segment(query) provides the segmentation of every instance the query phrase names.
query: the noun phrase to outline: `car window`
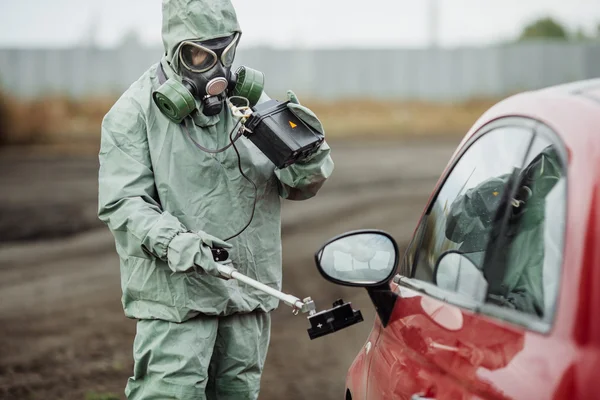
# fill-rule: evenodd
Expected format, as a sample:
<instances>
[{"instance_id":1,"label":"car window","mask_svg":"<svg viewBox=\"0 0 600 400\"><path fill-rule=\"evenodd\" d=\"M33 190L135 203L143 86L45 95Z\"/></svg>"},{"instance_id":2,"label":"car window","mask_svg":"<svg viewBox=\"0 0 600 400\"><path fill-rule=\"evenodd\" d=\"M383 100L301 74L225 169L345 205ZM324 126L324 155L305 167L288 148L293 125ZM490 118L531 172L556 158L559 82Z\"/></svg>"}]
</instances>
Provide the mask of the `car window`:
<instances>
[{"instance_id":1,"label":"car window","mask_svg":"<svg viewBox=\"0 0 600 400\"><path fill-rule=\"evenodd\" d=\"M466 255L481 269L494 218L504 196L507 185L512 174L521 167L533 135L529 129L513 126L494 129L487 133L474 142L465 152L449 174L428 213L417 231L421 232L421 239L410 250L411 254L405 259L413 260L412 277L434 283L434 269L441 255L450 250L457 250Z\"/></svg>"},{"instance_id":2,"label":"car window","mask_svg":"<svg viewBox=\"0 0 600 400\"><path fill-rule=\"evenodd\" d=\"M539 134L534 138L530 128L511 126L497 128L481 136L464 153L449 174L417 230L414 238L405 255L402 271L405 275L472 298L464 299L498 306L547 321L552 318L557 296L563 243L566 205L566 178L559 149L549 136ZM454 274L455 282L449 285L449 280Z\"/></svg>"}]
</instances>

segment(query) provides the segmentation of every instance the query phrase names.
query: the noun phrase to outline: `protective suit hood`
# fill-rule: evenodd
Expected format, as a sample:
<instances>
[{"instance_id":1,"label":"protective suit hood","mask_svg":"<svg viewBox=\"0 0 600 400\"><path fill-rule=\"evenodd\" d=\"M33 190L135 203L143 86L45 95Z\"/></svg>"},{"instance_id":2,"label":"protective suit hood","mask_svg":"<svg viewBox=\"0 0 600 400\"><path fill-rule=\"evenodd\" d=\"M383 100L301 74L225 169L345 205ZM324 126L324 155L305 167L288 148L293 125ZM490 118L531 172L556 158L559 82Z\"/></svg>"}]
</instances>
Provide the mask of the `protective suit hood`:
<instances>
[{"instance_id":1,"label":"protective suit hood","mask_svg":"<svg viewBox=\"0 0 600 400\"><path fill-rule=\"evenodd\" d=\"M229 0L163 0L163 10L162 37L167 61L172 65L174 70L178 71L179 67L176 52L179 44L185 40L206 40L233 35L236 31L241 33L234 8Z\"/></svg>"}]
</instances>

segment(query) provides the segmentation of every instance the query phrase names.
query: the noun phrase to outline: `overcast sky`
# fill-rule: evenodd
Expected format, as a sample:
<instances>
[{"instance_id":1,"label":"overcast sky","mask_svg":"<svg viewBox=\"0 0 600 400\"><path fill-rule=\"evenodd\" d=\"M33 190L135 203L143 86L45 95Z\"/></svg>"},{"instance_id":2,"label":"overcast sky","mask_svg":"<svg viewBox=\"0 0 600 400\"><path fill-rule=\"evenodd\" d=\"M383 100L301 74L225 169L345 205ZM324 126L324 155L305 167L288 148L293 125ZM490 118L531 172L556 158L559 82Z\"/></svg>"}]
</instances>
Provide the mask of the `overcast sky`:
<instances>
[{"instance_id":1,"label":"overcast sky","mask_svg":"<svg viewBox=\"0 0 600 400\"><path fill-rule=\"evenodd\" d=\"M392 46L423 46L430 42L431 37L429 5L434 1L439 5L438 41L443 46L479 45L515 37L526 22L541 16L553 16L572 29L582 27L590 34L600 22L600 0L373 0L364 1L338 0L233 0L243 32L243 46L268 45L277 47ZM136 30L145 44L160 44L161 14L161 0L0 0L0 47L66 47L81 42L93 35L101 46L117 45L125 33Z\"/></svg>"}]
</instances>

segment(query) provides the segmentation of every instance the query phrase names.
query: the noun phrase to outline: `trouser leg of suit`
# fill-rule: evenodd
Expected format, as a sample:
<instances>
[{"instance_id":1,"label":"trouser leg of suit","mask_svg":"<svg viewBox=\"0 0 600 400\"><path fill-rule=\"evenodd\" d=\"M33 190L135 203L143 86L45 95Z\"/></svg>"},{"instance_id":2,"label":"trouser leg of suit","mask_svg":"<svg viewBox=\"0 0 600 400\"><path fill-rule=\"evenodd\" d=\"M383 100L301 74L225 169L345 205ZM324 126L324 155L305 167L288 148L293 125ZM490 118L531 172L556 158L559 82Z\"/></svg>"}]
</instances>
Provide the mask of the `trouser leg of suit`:
<instances>
[{"instance_id":1,"label":"trouser leg of suit","mask_svg":"<svg viewBox=\"0 0 600 400\"><path fill-rule=\"evenodd\" d=\"M219 319L219 326L213 354L209 368L209 382L206 390L207 400L253 400L258 399L260 388L260 382L270 340L270 314L259 312L248 314L238 314Z\"/></svg>"},{"instance_id":2,"label":"trouser leg of suit","mask_svg":"<svg viewBox=\"0 0 600 400\"><path fill-rule=\"evenodd\" d=\"M270 315L263 313L253 313L221 317L200 316L180 324L158 320L139 320L137 327L137 332L134 344L134 376L129 379L125 392L129 400L164 400L168 399L187 400L220 399L257 399L260 386L260 379L269 342L270 326Z\"/></svg>"},{"instance_id":3,"label":"trouser leg of suit","mask_svg":"<svg viewBox=\"0 0 600 400\"><path fill-rule=\"evenodd\" d=\"M128 381L125 391L126 395L129 400L205 399L205 388L208 381L208 370L218 329L218 317L199 316L182 323L176 323L159 320L138 320L133 354L134 360L134 374Z\"/></svg>"}]
</instances>

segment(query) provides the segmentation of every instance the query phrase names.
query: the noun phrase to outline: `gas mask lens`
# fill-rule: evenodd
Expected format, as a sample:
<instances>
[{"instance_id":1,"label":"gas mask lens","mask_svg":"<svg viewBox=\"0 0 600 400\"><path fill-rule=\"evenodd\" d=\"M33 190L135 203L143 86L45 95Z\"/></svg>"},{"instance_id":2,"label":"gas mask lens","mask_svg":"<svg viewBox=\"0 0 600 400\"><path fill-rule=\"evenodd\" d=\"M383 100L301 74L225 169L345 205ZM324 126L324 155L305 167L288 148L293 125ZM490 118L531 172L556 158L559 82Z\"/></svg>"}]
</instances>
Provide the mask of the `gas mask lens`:
<instances>
[{"instance_id":1,"label":"gas mask lens","mask_svg":"<svg viewBox=\"0 0 600 400\"><path fill-rule=\"evenodd\" d=\"M190 41L182 42L179 53L181 64L187 69L192 72L201 73L209 70L220 60L224 67L230 67L233 63L239 35L237 34L229 37L214 39L202 42Z\"/></svg>"},{"instance_id":2,"label":"gas mask lens","mask_svg":"<svg viewBox=\"0 0 600 400\"><path fill-rule=\"evenodd\" d=\"M233 63L235 56L238 40L238 35L236 34L233 40L223 51L221 55L221 60L222 64L226 67L231 67Z\"/></svg>"},{"instance_id":3,"label":"gas mask lens","mask_svg":"<svg viewBox=\"0 0 600 400\"><path fill-rule=\"evenodd\" d=\"M181 44L180 55L181 64L190 71L199 73L208 71L210 69L217 63L217 57L214 52L195 43L191 42L185 42Z\"/></svg>"}]
</instances>

